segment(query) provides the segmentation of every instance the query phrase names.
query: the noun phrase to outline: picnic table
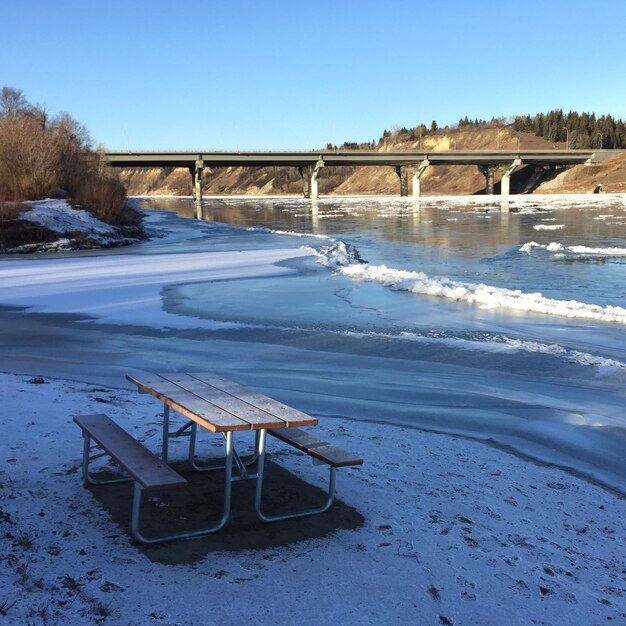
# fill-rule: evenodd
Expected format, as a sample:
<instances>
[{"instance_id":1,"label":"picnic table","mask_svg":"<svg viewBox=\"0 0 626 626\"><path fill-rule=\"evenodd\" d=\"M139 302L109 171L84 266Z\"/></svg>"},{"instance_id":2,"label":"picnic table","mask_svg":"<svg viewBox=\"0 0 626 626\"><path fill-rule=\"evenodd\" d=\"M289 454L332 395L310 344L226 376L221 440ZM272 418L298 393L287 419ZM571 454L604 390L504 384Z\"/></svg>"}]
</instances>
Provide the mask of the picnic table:
<instances>
[{"instance_id":1,"label":"picnic table","mask_svg":"<svg viewBox=\"0 0 626 626\"><path fill-rule=\"evenodd\" d=\"M318 425L317 419L286 405L254 391L224 377L209 373L202 372L189 374L170 373L156 374L126 375L127 379L138 387L140 391L150 394L162 401L164 405L163 424L162 455L163 461L168 461L168 442L170 437L179 436L180 432L169 433L170 409L174 409L194 422L186 425L196 431L199 425L212 432L225 434L226 441L231 440L234 432L254 430L260 434L269 429Z\"/></svg>"},{"instance_id":2,"label":"picnic table","mask_svg":"<svg viewBox=\"0 0 626 626\"><path fill-rule=\"evenodd\" d=\"M335 472L338 467L362 464L363 460L321 439L300 428L319 424L316 418L219 375L208 372L188 373L142 373L125 376L140 392L150 394L163 403L163 427L160 459L147 450L105 415L75 416L74 420L82 429L85 437L83 465L83 475L86 481L97 485L106 481L93 480L88 470L90 437L94 439L135 481L135 492L131 524L133 536L142 543L153 543L173 539L194 537L218 531L227 523L230 514L232 482L239 480L256 480L255 511L261 521L271 522L321 513L329 509L335 498ZM217 522L204 529L162 537L145 537L138 531L142 490L183 487L187 481L167 465L169 454L169 439L189 435L188 461L196 471L224 470L223 513ZM312 457L315 462L327 464L330 470L327 501L322 507L269 516L261 510L265 473L266 438L267 433ZM205 431L221 434L224 439L224 463L198 465L195 454L199 426ZM254 454L246 458L239 455L234 444L235 433L255 432ZM181 428L170 431L171 409L188 419Z\"/></svg>"}]
</instances>

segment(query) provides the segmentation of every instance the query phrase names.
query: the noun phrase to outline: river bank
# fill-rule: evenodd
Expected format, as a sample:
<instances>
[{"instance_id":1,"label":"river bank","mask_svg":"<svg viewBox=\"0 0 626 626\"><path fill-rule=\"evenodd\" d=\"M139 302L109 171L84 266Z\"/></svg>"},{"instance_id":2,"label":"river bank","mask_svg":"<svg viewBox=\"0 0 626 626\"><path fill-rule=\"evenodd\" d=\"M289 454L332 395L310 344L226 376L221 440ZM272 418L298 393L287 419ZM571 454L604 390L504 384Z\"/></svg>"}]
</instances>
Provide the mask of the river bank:
<instances>
[{"instance_id":1,"label":"river bank","mask_svg":"<svg viewBox=\"0 0 626 626\"><path fill-rule=\"evenodd\" d=\"M13 204L8 220L3 213L0 223L0 254L56 253L64 251L105 248L135 244L146 238L146 234L141 226L141 222L138 217L135 225L113 225L100 220L91 212L70 205L66 199L44 199ZM130 216L135 215L136 211L130 205L127 209Z\"/></svg>"}]
</instances>

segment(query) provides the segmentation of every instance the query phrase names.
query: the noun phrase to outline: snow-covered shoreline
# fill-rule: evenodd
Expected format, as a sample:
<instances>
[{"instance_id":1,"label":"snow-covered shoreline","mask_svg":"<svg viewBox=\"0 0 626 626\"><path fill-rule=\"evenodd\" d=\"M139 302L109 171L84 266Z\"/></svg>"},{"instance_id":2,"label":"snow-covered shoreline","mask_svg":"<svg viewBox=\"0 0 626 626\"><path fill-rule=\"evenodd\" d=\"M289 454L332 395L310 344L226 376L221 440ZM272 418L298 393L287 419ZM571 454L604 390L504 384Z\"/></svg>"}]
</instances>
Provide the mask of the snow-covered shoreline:
<instances>
[{"instance_id":1,"label":"snow-covered shoreline","mask_svg":"<svg viewBox=\"0 0 626 626\"><path fill-rule=\"evenodd\" d=\"M6 462L2 468L2 586L0 604L9 605L3 624L202 624L209 613L217 623L303 623L303 616L315 610L319 623L521 624L531 623L584 625L626 620L625 560L626 501L560 470L532 464L497 449L464 439L393 426L325 418L317 429L334 442L364 456L365 466L339 472L337 510L307 521L307 533L282 545L280 537L293 522L247 528L266 547L235 549L232 529L222 536L227 549L220 548L220 536L140 550L130 541L127 524L113 519L105 501L83 487L80 478L81 435L71 418L74 413L105 412L156 451L159 441L160 403L127 389L112 389L73 381L0 374L4 408L0 421L5 435L0 446ZM310 483L322 485L325 474L298 455L273 445L275 460ZM320 534L315 524L331 521L346 504L364 518L356 527L340 529ZM173 461L185 458L184 442L173 447Z\"/></svg>"},{"instance_id":2,"label":"snow-covered shoreline","mask_svg":"<svg viewBox=\"0 0 626 626\"><path fill-rule=\"evenodd\" d=\"M59 238L54 241L42 243L29 243L3 251L3 253L20 254L39 252L59 252L89 248L106 248L118 246L131 245L140 241L140 234L139 229L113 226L98 219L88 211L70 206L65 199L48 199L24 202L30 209L21 213L19 218L37 224L59 234Z\"/></svg>"}]
</instances>

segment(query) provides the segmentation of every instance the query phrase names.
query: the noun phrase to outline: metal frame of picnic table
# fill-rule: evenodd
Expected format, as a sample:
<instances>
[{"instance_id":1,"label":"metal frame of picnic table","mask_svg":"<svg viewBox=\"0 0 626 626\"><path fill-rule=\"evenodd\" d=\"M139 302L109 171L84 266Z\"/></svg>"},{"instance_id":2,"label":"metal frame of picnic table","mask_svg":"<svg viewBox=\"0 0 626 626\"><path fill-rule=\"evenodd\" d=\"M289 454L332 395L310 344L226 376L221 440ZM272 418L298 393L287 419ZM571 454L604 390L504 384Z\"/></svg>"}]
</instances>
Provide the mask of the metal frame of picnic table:
<instances>
[{"instance_id":1,"label":"metal frame of picnic table","mask_svg":"<svg viewBox=\"0 0 626 626\"><path fill-rule=\"evenodd\" d=\"M218 429L214 423L187 409L164 393L154 388L160 385L162 389L173 389L172 385L178 385L181 392L190 393L181 380L189 381L193 387L201 383L218 392L227 394L239 402L249 404L250 408L265 413L271 419L275 420L277 428L301 425L316 425L318 420L226 379L209 373L194 373L190 374L163 374L127 375L127 379L138 387L141 393L148 393L163 401L163 421L161 457L167 463L169 455L169 439L186 435L190 437L188 459L194 470L207 472L221 469L225 471L223 514L217 523L204 529L153 539L140 536L138 530L140 493L136 494L133 502L132 531L148 544L174 539L198 537L219 531L224 527L230 517L232 483L239 480L256 480L255 509L258 518L264 522L273 522L307 516L325 512L332 506L335 496L335 467L329 466L330 473L327 500L321 507L277 515L267 515L261 511L265 468L266 441L267 425L260 427L250 424L248 428ZM224 464L199 466L195 461L195 453L198 425L204 426L206 430L221 433L225 439ZM247 459L242 458L234 448L234 432L255 430L254 453ZM191 420L177 430L170 433L170 421L171 407ZM283 409L294 418L290 421L278 418L267 407ZM206 404L205 408L215 411L225 411L216 402L197 397ZM231 390L235 389L246 398L223 391L224 384ZM247 468L256 462L256 472L250 472ZM239 473L233 476L233 461L237 467ZM257 404L265 404L266 408L260 408ZM256 403L248 402L252 398Z\"/></svg>"}]
</instances>

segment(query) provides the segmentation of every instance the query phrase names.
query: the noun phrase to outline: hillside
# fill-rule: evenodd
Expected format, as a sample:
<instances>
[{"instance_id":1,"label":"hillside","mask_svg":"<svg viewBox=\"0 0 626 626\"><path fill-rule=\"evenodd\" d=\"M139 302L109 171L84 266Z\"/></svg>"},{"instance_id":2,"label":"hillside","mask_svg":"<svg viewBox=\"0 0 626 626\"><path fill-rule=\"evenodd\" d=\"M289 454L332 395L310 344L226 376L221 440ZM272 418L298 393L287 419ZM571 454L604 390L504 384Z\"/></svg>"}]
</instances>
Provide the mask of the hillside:
<instances>
[{"instance_id":1,"label":"hillside","mask_svg":"<svg viewBox=\"0 0 626 626\"><path fill-rule=\"evenodd\" d=\"M580 165L563 172L553 179L540 185L537 190L540 193L587 193L595 188L597 184L602 184L602 191L609 193L626 193L626 153L599 164Z\"/></svg>"},{"instance_id":2,"label":"hillside","mask_svg":"<svg viewBox=\"0 0 626 626\"><path fill-rule=\"evenodd\" d=\"M602 183L605 192L626 191L626 159L620 158L591 166L578 166L564 172L543 169L520 168L512 178L512 193L526 193L536 191L543 193L579 193L592 192L597 183ZM205 169L203 193L207 195L299 195L302 191L302 181L296 168L230 168ZM529 133L515 131L509 126L493 126L434 131L421 138L421 148L428 151L566 148L564 143L553 143ZM320 172L319 184L320 194L361 195L398 195L398 178L391 167L327 167ZM191 178L187 169L154 169L122 169L121 178L129 195L192 195ZM438 166L429 168L422 178L422 191L423 195L475 194L484 192L485 179L476 166ZM420 149L420 140L402 141L392 134L378 150L384 151ZM495 176L496 182L500 180L501 172Z\"/></svg>"}]
</instances>

